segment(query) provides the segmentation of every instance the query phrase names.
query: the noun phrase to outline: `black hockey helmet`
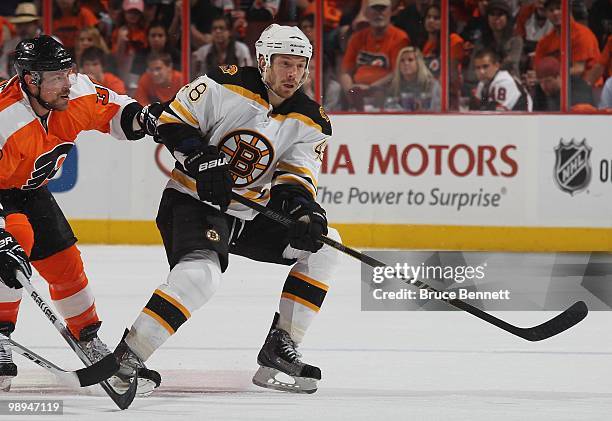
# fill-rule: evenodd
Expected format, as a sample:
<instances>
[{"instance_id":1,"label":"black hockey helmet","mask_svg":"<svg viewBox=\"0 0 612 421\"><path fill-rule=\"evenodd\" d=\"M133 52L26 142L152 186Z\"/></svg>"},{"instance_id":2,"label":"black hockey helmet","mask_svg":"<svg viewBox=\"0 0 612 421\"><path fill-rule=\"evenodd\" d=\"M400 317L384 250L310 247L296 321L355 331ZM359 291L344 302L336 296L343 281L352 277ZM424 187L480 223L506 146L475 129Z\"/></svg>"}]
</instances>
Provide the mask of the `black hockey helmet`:
<instances>
[{"instance_id":1,"label":"black hockey helmet","mask_svg":"<svg viewBox=\"0 0 612 421\"><path fill-rule=\"evenodd\" d=\"M25 74L31 74L37 72L64 70L73 68L73 59L69 51L59 42L52 37L47 35L42 35L32 39L25 39L18 44L15 50L15 67L18 75L22 80Z\"/></svg>"}]
</instances>

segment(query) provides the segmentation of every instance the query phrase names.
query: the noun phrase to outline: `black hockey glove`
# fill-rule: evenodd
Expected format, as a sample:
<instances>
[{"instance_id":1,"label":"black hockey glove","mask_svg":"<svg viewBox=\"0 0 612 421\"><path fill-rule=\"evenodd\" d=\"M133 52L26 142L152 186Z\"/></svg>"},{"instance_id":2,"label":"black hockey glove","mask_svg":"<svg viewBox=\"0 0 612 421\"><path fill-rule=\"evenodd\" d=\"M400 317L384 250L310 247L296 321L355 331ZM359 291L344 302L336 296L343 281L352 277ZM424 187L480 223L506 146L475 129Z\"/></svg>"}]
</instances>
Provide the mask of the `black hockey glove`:
<instances>
[{"instance_id":1,"label":"black hockey glove","mask_svg":"<svg viewBox=\"0 0 612 421\"><path fill-rule=\"evenodd\" d=\"M221 212L225 212L231 200L233 181L225 155L219 152L217 147L212 145L207 145L203 150L197 151L188 156L184 163L184 167L188 172L196 181L197 192L200 200L209 202L220 207Z\"/></svg>"},{"instance_id":2,"label":"black hockey glove","mask_svg":"<svg viewBox=\"0 0 612 421\"><path fill-rule=\"evenodd\" d=\"M136 118L139 125L144 133L156 138L157 134L157 121L159 116L163 113L164 105L158 102L154 102L150 104L143 107L141 111L137 114Z\"/></svg>"},{"instance_id":3,"label":"black hockey glove","mask_svg":"<svg viewBox=\"0 0 612 421\"><path fill-rule=\"evenodd\" d=\"M271 190L271 206L275 206L279 207L281 211L292 217L296 222L289 229L288 235L290 245L294 248L315 253L321 248L323 244L320 240L321 235L326 235L328 232L326 215L325 211L312 197L304 188L296 185L283 185L275 185Z\"/></svg>"},{"instance_id":4,"label":"black hockey glove","mask_svg":"<svg viewBox=\"0 0 612 421\"><path fill-rule=\"evenodd\" d=\"M32 274L32 270L27 256L24 250L10 233L4 229L0 227L0 280L8 287L16 289L22 288L22 286L16 278L16 270L20 270L26 277L30 278Z\"/></svg>"}]
</instances>

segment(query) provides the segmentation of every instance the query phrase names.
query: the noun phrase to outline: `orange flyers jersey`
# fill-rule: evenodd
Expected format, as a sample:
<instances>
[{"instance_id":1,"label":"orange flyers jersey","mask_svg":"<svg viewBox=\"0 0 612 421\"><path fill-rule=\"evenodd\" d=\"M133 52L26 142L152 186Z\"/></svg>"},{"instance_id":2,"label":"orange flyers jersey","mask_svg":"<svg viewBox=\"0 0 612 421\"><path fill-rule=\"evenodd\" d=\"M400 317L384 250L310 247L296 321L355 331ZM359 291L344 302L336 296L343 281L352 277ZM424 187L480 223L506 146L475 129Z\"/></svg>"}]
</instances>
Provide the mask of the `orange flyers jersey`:
<instances>
[{"instance_id":1,"label":"orange flyers jersey","mask_svg":"<svg viewBox=\"0 0 612 421\"><path fill-rule=\"evenodd\" d=\"M134 138L131 134L125 133L121 123L121 117L126 106L136 101L126 96L119 95L104 87L95 84L85 75L77 74L70 90L68 108L64 111L51 111L46 120L47 129L34 112L27 96L22 89L18 78L14 77L0 85L0 189L18 188L24 190L34 189L45 185L58 171L80 132L87 130L96 130L109 134L118 139Z\"/></svg>"}]
</instances>

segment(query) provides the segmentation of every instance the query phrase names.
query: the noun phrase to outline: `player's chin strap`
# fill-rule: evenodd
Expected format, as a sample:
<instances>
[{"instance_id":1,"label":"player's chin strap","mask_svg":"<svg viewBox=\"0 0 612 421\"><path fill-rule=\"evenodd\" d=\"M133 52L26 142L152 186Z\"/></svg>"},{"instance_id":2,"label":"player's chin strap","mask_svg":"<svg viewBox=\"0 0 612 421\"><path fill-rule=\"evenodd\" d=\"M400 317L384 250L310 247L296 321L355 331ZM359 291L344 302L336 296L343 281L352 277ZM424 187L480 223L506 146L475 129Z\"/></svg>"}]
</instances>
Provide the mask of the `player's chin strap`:
<instances>
[{"instance_id":1,"label":"player's chin strap","mask_svg":"<svg viewBox=\"0 0 612 421\"><path fill-rule=\"evenodd\" d=\"M36 96L30 91L27 85L24 80L20 77L20 82L23 90L28 96L33 98L42 106L47 110L52 111L55 109L50 103L45 101L40 97L40 92ZM41 75L37 72L31 72L30 75L32 75L35 84L39 87L39 92L42 79Z\"/></svg>"}]
</instances>

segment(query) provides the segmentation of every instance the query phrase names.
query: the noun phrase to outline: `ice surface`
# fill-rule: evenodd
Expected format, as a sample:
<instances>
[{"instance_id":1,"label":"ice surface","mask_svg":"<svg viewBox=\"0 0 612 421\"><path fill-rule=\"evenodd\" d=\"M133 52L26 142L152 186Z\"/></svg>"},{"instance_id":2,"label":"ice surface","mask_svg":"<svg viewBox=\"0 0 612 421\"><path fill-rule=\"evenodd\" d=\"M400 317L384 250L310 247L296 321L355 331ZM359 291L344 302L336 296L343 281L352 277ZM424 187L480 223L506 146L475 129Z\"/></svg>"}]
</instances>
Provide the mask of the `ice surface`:
<instances>
[{"instance_id":1,"label":"ice surface","mask_svg":"<svg viewBox=\"0 0 612 421\"><path fill-rule=\"evenodd\" d=\"M0 395L0 399L21 398L64 399L64 415L41 419L108 420L281 420L461 420L482 421L517 420L612 420L612 313L592 312L582 323L563 334L540 343L528 343L462 312L360 312L360 275L358 263L346 256L321 312L308 333L301 349L305 361L320 365L324 376L318 392L312 395L294 395L262 389L251 384L251 376L257 370L256 357L276 309L287 268L253 262L233 256L219 291L205 307L200 310L147 363L161 372L164 383L151 397L136 400L127 411L120 412L99 386L74 390L59 385L53 376L19 356L15 356L20 371L9 394ZM95 293L98 312L103 322L101 336L113 349L125 328L131 324L156 287L165 280L168 270L162 247L81 246L88 276ZM15 339L65 368L76 369L82 365L28 297L24 297ZM507 312L496 314L513 323L525 326L542 322L555 313ZM34 287L46 293L44 281L36 277ZM23 416L0 418L24 420Z\"/></svg>"}]
</instances>

